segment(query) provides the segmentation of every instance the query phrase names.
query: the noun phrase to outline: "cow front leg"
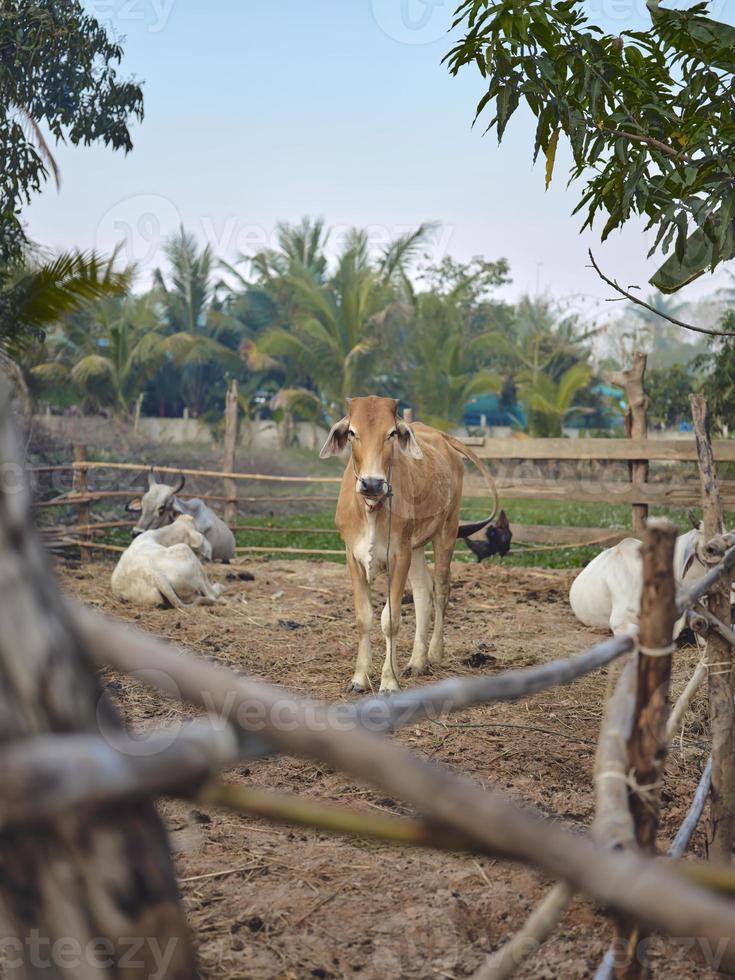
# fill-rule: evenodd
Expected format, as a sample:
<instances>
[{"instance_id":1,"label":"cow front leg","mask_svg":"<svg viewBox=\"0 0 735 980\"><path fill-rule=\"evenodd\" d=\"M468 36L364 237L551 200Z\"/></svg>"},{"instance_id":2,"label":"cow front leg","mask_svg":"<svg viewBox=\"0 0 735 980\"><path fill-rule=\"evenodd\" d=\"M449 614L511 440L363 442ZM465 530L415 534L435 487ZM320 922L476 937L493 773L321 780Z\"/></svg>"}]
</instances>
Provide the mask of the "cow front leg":
<instances>
[{"instance_id":1,"label":"cow front leg","mask_svg":"<svg viewBox=\"0 0 735 980\"><path fill-rule=\"evenodd\" d=\"M371 634L373 615L370 586L363 566L348 550L347 557L347 562L351 578L356 615L358 638L358 650L355 671L348 690L357 693L363 693L370 688L370 670L372 665Z\"/></svg>"},{"instance_id":2,"label":"cow front leg","mask_svg":"<svg viewBox=\"0 0 735 980\"><path fill-rule=\"evenodd\" d=\"M411 548L407 546L391 558L389 598L384 607L381 619L381 624L386 643L386 652L381 677L380 693L384 693L399 690L397 674L396 653L396 641L400 626L401 616L401 602L411 562Z\"/></svg>"},{"instance_id":3,"label":"cow front leg","mask_svg":"<svg viewBox=\"0 0 735 980\"><path fill-rule=\"evenodd\" d=\"M433 582L427 566L424 548L420 547L413 551L409 575L413 595L416 626L415 636L412 654L404 675L420 676L426 672L428 667L427 658L432 601Z\"/></svg>"}]
</instances>

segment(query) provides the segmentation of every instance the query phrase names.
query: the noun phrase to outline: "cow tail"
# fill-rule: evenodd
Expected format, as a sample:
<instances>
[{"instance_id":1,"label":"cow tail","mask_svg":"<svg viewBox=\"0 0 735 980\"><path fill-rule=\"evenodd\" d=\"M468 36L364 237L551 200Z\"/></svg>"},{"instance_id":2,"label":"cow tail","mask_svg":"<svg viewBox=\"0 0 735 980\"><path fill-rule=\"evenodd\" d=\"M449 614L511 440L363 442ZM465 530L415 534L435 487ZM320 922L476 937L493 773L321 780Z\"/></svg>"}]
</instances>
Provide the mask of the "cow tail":
<instances>
[{"instance_id":1,"label":"cow tail","mask_svg":"<svg viewBox=\"0 0 735 980\"><path fill-rule=\"evenodd\" d=\"M493 521L498 513L499 507L499 497L496 484L489 469L479 457L471 449L455 438L444 433L446 439L454 449L474 464L484 478L487 487L493 498L493 510L490 516L481 521L458 526L457 538L467 538L474 533L483 529Z\"/></svg>"}]
</instances>

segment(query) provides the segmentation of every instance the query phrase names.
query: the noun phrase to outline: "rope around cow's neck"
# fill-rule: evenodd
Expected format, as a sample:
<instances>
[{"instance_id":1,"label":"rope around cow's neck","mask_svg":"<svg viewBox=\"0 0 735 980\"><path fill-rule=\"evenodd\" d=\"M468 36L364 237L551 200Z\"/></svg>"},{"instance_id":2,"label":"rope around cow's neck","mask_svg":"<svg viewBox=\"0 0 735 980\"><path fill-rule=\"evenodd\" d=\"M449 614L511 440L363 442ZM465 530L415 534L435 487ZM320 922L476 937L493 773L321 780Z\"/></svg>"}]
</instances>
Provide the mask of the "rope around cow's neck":
<instances>
[{"instance_id":1,"label":"rope around cow's neck","mask_svg":"<svg viewBox=\"0 0 735 980\"><path fill-rule=\"evenodd\" d=\"M399 691L401 686L396 668L395 657L393 627L392 596L392 580L390 554L393 508L393 488L391 483L395 450L393 446L391 453L386 480L386 491L379 505L374 508L369 508L366 501L366 507L369 512L377 510L387 497L388 503L387 536L386 553L387 591L387 603L389 618L389 645L391 668ZM359 480L359 476L352 451L351 456L354 476Z\"/></svg>"}]
</instances>

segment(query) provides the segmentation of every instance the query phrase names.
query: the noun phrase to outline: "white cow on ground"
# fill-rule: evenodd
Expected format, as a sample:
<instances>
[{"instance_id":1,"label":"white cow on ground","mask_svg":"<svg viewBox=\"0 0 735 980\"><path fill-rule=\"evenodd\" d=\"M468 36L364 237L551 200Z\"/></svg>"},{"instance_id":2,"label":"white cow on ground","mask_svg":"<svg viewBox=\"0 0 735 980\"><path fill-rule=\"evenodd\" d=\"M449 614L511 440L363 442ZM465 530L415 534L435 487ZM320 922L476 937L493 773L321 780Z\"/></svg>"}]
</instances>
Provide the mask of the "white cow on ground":
<instances>
[{"instance_id":1,"label":"white cow on ground","mask_svg":"<svg viewBox=\"0 0 735 980\"><path fill-rule=\"evenodd\" d=\"M112 592L116 597L139 605L158 606L168 601L172 607L183 609L189 606L214 604L222 593L222 586L209 583L198 556L208 559L211 555L211 546L203 534L196 530L193 517L182 515L172 524L139 534L121 556L111 577Z\"/></svg>"},{"instance_id":2,"label":"white cow on ground","mask_svg":"<svg viewBox=\"0 0 735 980\"><path fill-rule=\"evenodd\" d=\"M148 474L148 489L142 497L136 497L125 506L127 511L139 514L139 518L131 533L136 537L150 530L160 528L174 522L179 515L188 515L193 519L196 529L204 535L211 547L207 559L228 562L234 557L236 541L233 532L202 500L196 498L186 501L176 496L185 486L185 477L181 475L176 486L156 482L153 466Z\"/></svg>"},{"instance_id":3,"label":"white cow on ground","mask_svg":"<svg viewBox=\"0 0 735 980\"><path fill-rule=\"evenodd\" d=\"M572 584L569 596L572 611L584 625L595 628L609 629L617 636L637 631L638 626L643 576L642 568L641 541L631 538L627 538L602 552L583 569ZM708 569L699 556L705 542L702 531L696 528L677 537L674 560L674 575L678 584L694 581L704 576ZM684 627L686 617L682 616L675 625L674 634L675 639Z\"/></svg>"}]
</instances>

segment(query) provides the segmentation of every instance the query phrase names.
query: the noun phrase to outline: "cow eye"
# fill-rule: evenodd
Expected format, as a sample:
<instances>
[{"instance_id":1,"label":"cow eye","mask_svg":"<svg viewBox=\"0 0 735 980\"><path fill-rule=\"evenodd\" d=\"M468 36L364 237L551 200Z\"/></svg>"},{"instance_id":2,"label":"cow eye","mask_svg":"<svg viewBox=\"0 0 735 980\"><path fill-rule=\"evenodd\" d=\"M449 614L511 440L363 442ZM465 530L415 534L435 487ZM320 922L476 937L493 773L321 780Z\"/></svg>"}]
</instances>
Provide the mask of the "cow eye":
<instances>
[{"instance_id":1,"label":"cow eye","mask_svg":"<svg viewBox=\"0 0 735 980\"><path fill-rule=\"evenodd\" d=\"M163 514L165 511L165 506L160 506L158 509L159 514Z\"/></svg>"},{"instance_id":2,"label":"cow eye","mask_svg":"<svg viewBox=\"0 0 735 980\"><path fill-rule=\"evenodd\" d=\"M396 437L398 435L398 431L395 429L388 434L388 439L392 439Z\"/></svg>"},{"instance_id":3,"label":"cow eye","mask_svg":"<svg viewBox=\"0 0 735 980\"><path fill-rule=\"evenodd\" d=\"M356 438L356 433L351 427L348 431L348 437L352 439Z\"/></svg>"}]
</instances>

